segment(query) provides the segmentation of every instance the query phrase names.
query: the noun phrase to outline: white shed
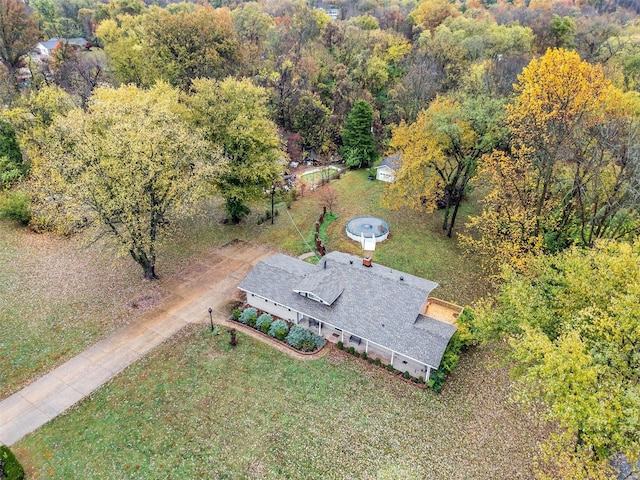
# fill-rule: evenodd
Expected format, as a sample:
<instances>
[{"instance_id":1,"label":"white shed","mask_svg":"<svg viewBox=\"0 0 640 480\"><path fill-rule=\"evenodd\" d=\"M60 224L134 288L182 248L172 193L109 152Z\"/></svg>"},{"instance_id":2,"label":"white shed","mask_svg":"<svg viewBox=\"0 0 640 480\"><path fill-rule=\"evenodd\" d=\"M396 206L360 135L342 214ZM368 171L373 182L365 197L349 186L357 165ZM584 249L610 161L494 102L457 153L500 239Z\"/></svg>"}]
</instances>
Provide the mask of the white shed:
<instances>
[{"instance_id":1,"label":"white shed","mask_svg":"<svg viewBox=\"0 0 640 480\"><path fill-rule=\"evenodd\" d=\"M397 153L399 154L390 155L386 157L379 165L375 167L376 171L376 179L390 183L394 182L396 178L396 173L399 169L401 164L401 154Z\"/></svg>"}]
</instances>

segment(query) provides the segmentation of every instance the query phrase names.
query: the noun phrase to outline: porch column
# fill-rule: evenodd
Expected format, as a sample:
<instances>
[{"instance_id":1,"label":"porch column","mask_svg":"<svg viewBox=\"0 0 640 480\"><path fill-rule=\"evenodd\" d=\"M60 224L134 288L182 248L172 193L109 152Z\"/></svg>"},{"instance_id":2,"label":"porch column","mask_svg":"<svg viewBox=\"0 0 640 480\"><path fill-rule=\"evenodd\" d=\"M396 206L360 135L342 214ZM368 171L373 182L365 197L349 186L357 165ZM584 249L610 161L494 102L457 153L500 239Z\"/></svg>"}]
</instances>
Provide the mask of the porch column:
<instances>
[{"instance_id":1,"label":"porch column","mask_svg":"<svg viewBox=\"0 0 640 480\"><path fill-rule=\"evenodd\" d=\"M318 320L318 334L321 335L321 332L322 322Z\"/></svg>"},{"instance_id":2,"label":"porch column","mask_svg":"<svg viewBox=\"0 0 640 480\"><path fill-rule=\"evenodd\" d=\"M365 340L365 353L369 354L368 353L368 340Z\"/></svg>"},{"instance_id":3,"label":"porch column","mask_svg":"<svg viewBox=\"0 0 640 480\"><path fill-rule=\"evenodd\" d=\"M425 380L425 382L428 382L430 375L431 371L431 367L430 367L427 365Z\"/></svg>"},{"instance_id":4,"label":"porch column","mask_svg":"<svg viewBox=\"0 0 640 480\"><path fill-rule=\"evenodd\" d=\"M341 333L341 341L344 345L344 330L342 330Z\"/></svg>"},{"instance_id":5,"label":"porch column","mask_svg":"<svg viewBox=\"0 0 640 480\"><path fill-rule=\"evenodd\" d=\"M392 350L391 361L390 363L393 367L394 359L394 354L396 353Z\"/></svg>"}]
</instances>

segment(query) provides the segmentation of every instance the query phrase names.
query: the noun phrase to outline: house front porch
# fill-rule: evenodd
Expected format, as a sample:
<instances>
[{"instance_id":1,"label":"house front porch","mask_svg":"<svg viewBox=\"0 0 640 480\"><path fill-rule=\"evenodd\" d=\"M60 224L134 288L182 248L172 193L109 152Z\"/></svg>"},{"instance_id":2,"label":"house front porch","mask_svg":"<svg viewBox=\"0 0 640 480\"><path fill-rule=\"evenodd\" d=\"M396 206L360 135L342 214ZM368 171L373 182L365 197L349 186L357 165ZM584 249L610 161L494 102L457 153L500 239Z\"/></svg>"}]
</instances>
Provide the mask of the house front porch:
<instances>
[{"instance_id":1,"label":"house front porch","mask_svg":"<svg viewBox=\"0 0 640 480\"><path fill-rule=\"evenodd\" d=\"M395 369L403 372L407 372L413 377L417 378L422 377L427 381L432 370L429 366L401 354L367 339L336 327L330 324L304 315L303 318L297 324L311 330L320 335L329 342L335 344L341 341L345 349L353 347L355 351L359 353L366 352L368 357L375 359L379 358L382 364L386 365L392 364Z\"/></svg>"}]
</instances>

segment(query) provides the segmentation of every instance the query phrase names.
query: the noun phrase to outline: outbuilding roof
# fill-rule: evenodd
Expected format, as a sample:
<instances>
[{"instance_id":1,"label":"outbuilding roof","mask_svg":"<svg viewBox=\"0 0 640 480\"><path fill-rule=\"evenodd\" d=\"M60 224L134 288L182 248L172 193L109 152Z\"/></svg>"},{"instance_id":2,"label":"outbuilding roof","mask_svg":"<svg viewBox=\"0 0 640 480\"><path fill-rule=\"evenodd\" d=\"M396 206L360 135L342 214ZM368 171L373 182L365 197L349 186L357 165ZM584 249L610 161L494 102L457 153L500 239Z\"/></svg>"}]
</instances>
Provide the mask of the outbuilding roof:
<instances>
[{"instance_id":1,"label":"outbuilding roof","mask_svg":"<svg viewBox=\"0 0 640 480\"><path fill-rule=\"evenodd\" d=\"M384 167L387 167L395 171L399 170L401 166L401 153L386 156L382 162L375 167L376 169Z\"/></svg>"},{"instance_id":2,"label":"outbuilding roof","mask_svg":"<svg viewBox=\"0 0 640 480\"><path fill-rule=\"evenodd\" d=\"M430 293L439 284L374 263L369 267L363 266L362 258L338 252L331 252L323 257L317 267L300 260L278 254L259 262L240 284L239 288L285 306L312 318L325 322L352 334L400 353L432 367L437 368L450 338L456 330L456 326L420 315ZM313 286L316 292L331 292L333 296L339 288L328 287L333 279L343 290L329 306L298 294L301 286Z\"/></svg>"},{"instance_id":3,"label":"outbuilding roof","mask_svg":"<svg viewBox=\"0 0 640 480\"><path fill-rule=\"evenodd\" d=\"M44 46L48 50L52 50L55 48L59 41L63 41L70 45L79 46L85 46L88 42L87 40L81 37L77 37L71 38L66 39L62 38L52 38L44 42L40 42L40 45Z\"/></svg>"}]
</instances>

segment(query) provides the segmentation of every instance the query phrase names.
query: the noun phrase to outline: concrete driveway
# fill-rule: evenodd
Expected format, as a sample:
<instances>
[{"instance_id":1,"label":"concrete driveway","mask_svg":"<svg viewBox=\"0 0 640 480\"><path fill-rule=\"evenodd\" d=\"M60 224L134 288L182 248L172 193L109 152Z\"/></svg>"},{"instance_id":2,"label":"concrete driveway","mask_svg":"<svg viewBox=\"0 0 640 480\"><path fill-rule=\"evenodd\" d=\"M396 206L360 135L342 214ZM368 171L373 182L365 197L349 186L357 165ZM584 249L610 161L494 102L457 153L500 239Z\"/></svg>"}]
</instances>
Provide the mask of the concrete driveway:
<instances>
[{"instance_id":1,"label":"concrete driveway","mask_svg":"<svg viewBox=\"0 0 640 480\"><path fill-rule=\"evenodd\" d=\"M264 247L236 241L219 249L200 261L193 264L162 286L163 295L160 306L109 336L26 387L0 402L0 443L10 446L28 434L66 410L101 386L189 323L209 322L208 307L213 309L214 321L222 323L228 315L227 307L234 298L238 298L237 286L255 264L274 253Z\"/></svg>"}]
</instances>

